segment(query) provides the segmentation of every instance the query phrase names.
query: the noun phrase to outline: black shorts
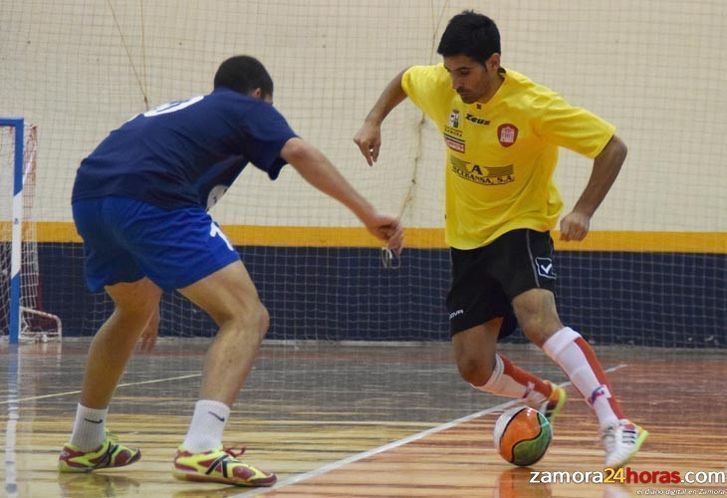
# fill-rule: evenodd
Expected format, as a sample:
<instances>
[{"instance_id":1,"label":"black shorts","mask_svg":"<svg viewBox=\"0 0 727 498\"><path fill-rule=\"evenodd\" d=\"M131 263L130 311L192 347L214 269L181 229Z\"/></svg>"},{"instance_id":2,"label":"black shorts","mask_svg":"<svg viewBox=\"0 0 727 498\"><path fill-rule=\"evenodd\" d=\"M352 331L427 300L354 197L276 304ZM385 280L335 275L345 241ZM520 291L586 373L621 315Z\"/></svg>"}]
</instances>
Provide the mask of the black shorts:
<instances>
[{"instance_id":1,"label":"black shorts","mask_svg":"<svg viewBox=\"0 0 727 498\"><path fill-rule=\"evenodd\" d=\"M498 317L504 318L499 335L500 338L510 335L516 327L517 323L511 304L512 300L521 293L534 288L542 288L555 292L556 275L554 270L553 253L553 243L549 232L540 232L529 229L518 229L506 233L487 246L469 250L451 249L452 271L452 283L446 301L452 335Z\"/></svg>"}]
</instances>

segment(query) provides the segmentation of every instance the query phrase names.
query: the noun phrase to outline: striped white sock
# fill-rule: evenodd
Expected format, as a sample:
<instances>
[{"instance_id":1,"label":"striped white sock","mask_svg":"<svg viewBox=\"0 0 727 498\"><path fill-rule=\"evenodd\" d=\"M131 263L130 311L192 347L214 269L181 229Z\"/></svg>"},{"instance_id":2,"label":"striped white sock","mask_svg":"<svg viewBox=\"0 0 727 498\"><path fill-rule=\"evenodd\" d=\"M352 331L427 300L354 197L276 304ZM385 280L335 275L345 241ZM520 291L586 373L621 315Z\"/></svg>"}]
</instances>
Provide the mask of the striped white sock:
<instances>
[{"instance_id":1,"label":"striped white sock","mask_svg":"<svg viewBox=\"0 0 727 498\"><path fill-rule=\"evenodd\" d=\"M618 423L619 419L623 418L620 407L610 388L608 381L594 352L582 336L569 327L565 327L550 337L543 345L544 352L560 366L587 402L593 409L599 421L600 426L604 427Z\"/></svg>"},{"instance_id":2,"label":"striped white sock","mask_svg":"<svg viewBox=\"0 0 727 498\"><path fill-rule=\"evenodd\" d=\"M540 379L534 375L516 366L508 359L504 356L498 353L495 357L495 363L492 374L486 383L481 386L472 386L477 389L487 393L506 397L523 399L530 407L539 407L547 400L552 389Z\"/></svg>"}]
</instances>

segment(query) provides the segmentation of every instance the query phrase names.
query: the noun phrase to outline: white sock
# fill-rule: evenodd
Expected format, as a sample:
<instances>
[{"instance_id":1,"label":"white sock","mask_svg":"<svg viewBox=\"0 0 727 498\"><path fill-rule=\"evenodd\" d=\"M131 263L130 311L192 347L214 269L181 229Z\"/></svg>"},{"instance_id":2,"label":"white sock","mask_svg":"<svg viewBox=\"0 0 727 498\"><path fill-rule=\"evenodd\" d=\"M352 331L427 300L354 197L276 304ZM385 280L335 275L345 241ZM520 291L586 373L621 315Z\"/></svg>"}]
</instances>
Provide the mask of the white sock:
<instances>
[{"instance_id":1,"label":"white sock","mask_svg":"<svg viewBox=\"0 0 727 498\"><path fill-rule=\"evenodd\" d=\"M184 449L192 453L199 453L209 451L215 449L221 445L222 437L223 432L230 413L230 408L225 404L221 402L212 400L201 400L197 401L192 419L190 423L189 429L183 444Z\"/></svg>"},{"instance_id":2,"label":"white sock","mask_svg":"<svg viewBox=\"0 0 727 498\"><path fill-rule=\"evenodd\" d=\"M106 438L105 423L108 411L108 408L104 409L94 409L83 406L79 403L77 406L77 411L70 443L83 451L89 451L98 449Z\"/></svg>"},{"instance_id":3,"label":"white sock","mask_svg":"<svg viewBox=\"0 0 727 498\"><path fill-rule=\"evenodd\" d=\"M543 346L544 352L559 365L594 411L602 428L619 422L620 409L615 399L613 400L605 377L599 380L596 371L601 371L600 364L591 366L591 361L597 362L594 357L590 362L586 352L593 354L579 333L568 327L565 327L557 332L546 341Z\"/></svg>"},{"instance_id":4,"label":"white sock","mask_svg":"<svg viewBox=\"0 0 727 498\"><path fill-rule=\"evenodd\" d=\"M547 398L535 389L534 383L525 381L519 381L512 376L506 373L506 366L501 355L495 354L495 363L492 374L486 383L481 386L472 386L477 389L487 393L506 397L523 399L530 406L539 408Z\"/></svg>"}]
</instances>

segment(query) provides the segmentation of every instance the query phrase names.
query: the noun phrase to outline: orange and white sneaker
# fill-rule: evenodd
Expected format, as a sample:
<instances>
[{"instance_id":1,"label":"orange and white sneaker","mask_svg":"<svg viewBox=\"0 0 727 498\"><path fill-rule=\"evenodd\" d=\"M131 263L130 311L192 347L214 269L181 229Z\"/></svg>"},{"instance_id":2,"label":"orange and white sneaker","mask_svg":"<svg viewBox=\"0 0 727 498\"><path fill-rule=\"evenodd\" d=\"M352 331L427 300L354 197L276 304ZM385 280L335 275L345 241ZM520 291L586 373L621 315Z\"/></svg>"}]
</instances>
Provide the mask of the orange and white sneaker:
<instances>
[{"instance_id":1,"label":"orange and white sneaker","mask_svg":"<svg viewBox=\"0 0 727 498\"><path fill-rule=\"evenodd\" d=\"M198 453L191 453L185 450L180 446L176 454L174 461L173 475L178 479L205 482L216 482L239 486L258 487L265 487L274 485L277 479L275 474L265 472L251 465L245 463L237 458L244 453L244 449L237 449L220 447L214 450Z\"/></svg>"},{"instance_id":2,"label":"orange and white sneaker","mask_svg":"<svg viewBox=\"0 0 727 498\"><path fill-rule=\"evenodd\" d=\"M621 419L619 422L603 429L601 433L602 442L606 453L605 462L605 467L616 469L620 468L627 464L637 452L650 433L627 419Z\"/></svg>"},{"instance_id":3,"label":"orange and white sneaker","mask_svg":"<svg viewBox=\"0 0 727 498\"><path fill-rule=\"evenodd\" d=\"M552 391L549 397L538 409L548 420L553 425L554 420L560 412L565 404L567 399L567 395L564 388L547 380L544 381L551 386Z\"/></svg>"},{"instance_id":4,"label":"orange and white sneaker","mask_svg":"<svg viewBox=\"0 0 727 498\"><path fill-rule=\"evenodd\" d=\"M91 451L84 451L69 443L64 446L59 457L58 464L58 468L59 472L70 473L77 473L88 472L98 469L119 467L129 465L137 461L141 458L141 454L140 450L128 447L119 443L117 437L111 433L107 433L106 438L100 447Z\"/></svg>"}]
</instances>

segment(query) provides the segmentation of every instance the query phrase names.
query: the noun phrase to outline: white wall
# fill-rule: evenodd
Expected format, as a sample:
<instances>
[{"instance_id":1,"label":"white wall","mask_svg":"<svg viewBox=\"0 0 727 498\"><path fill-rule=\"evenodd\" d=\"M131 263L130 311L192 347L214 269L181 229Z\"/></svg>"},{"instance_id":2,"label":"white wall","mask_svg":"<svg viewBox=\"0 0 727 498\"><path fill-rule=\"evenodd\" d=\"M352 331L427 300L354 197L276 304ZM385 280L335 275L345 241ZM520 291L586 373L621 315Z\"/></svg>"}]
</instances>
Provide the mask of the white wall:
<instances>
[{"instance_id":1,"label":"white wall","mask_svg":"<svg viewBox=\"0 0 727 498\"><path fill-rule=\"evenodd\" d=\"M111 130L132 115L145 109L144 93L150 105L209 91L216 66L228 56L246 52L264 61L276 81L275 102L297 132L322 148L355 184L379 206L398 213L416 167L416 189L407 217L409 226L441 226L443 146L431 123L420 124L420 114L408 103L395 110L386 123L383 149L378 167L369 169L350 140L385 84L405 66L439 60L434 50L447 19L465 8L478 8L498 21L503 41L503 64L559 91L573 103L589 108L615 123L631 151L623 173L594 221L594 229L632 230L727 231L727 182L724 167L727 150L727 56L727 1L587 0L513 0L508 2L276 0L245 1L139 0L27 0L0 4L0 115L22 115L40 127L38 219L70 220L69 193L78 162ZM257 172L247 171L214 213L224 223L298 225L356 225L352 216L302 183L291 168L274 184ZM572 205L591 172L589 161L564 152L557 176L567 204Z\"/></svg>"}]
</instances>

